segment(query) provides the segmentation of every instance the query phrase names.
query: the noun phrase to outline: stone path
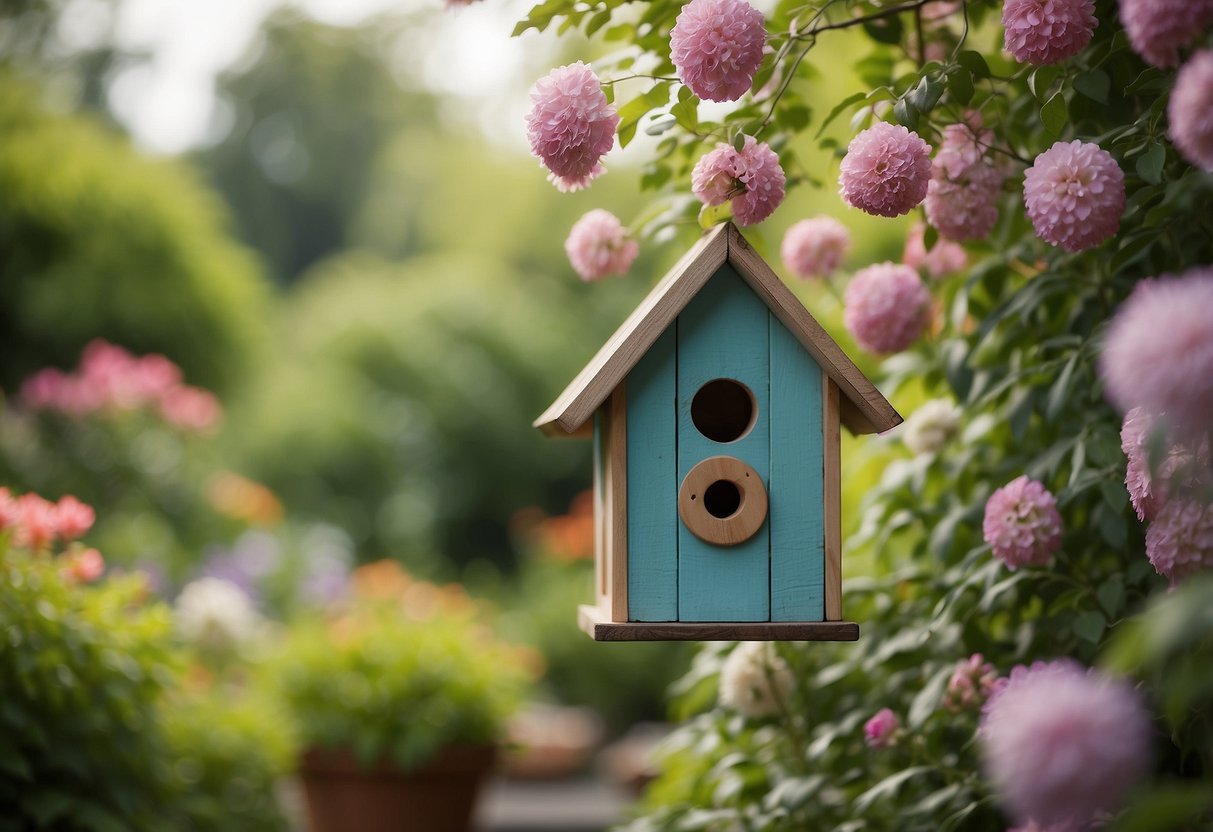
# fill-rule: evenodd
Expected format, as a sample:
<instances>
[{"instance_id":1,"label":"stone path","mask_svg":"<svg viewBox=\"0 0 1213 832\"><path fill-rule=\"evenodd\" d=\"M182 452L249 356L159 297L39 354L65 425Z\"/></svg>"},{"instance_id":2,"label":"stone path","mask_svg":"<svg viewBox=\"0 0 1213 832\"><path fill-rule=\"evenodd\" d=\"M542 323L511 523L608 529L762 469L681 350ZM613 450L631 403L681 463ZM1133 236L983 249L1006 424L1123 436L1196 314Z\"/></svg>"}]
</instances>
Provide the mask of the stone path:
<instances>
[{"instance_id":1,"label":"stone path","mask_svg":"<svg viewBox=\"0 0 1213 832\"><path fill-rule=\"evenodd\" d=\"M477 813L476 832L602 832L626 818L626 811L633 799L631 795L611 784L588 778L583 779L541 782L496 779L491 781L482 797Z\"/></svg>"}]
</instances>

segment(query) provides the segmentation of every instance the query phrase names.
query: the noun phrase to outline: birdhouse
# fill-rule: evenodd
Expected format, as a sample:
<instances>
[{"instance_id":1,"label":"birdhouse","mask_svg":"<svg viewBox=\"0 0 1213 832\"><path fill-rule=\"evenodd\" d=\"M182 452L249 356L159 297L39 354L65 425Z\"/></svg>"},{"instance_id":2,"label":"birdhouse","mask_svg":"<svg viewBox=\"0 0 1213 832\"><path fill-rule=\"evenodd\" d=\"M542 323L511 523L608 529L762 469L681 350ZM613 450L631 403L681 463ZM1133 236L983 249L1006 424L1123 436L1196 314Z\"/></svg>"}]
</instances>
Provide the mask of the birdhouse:
<instances>
[{"instance_id":1,"label":"birdhouse","mask_svg":"<svg viewBox=\"0 0 1213 832\"><path fill-rule=\"evenodd\" d=\"M732 225L726 223L706 235L675 265L534 424L546 435L592 437L594 493L596 603L579 608L580 626L596 640L857 640L858 624L843 620L841 590L840 424L857 434L885 431L902 419Z\"/></svg>"}]
</instances>

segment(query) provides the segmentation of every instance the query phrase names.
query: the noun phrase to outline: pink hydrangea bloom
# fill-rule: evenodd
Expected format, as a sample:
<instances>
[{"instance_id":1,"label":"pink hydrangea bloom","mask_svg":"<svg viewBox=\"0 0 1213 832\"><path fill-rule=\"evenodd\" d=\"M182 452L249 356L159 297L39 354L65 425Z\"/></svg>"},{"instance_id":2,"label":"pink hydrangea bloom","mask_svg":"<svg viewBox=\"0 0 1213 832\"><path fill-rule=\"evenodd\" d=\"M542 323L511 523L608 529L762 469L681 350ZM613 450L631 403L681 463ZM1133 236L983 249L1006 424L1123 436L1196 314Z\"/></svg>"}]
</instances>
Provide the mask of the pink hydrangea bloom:
<instances>
[{"instance_id":1,"label":"pink hydrangea bloom","mask_svg":"<svg viewBox=\"0 0 1213 832\"><path fill-rule=\"evenodd\" d=\"M777 155L767 144L758 142L752 137L746 136L742 151L737 151L731 144L721 143L698 160L692 172L692 190L705 205L718 205L731 200L734 219L742 226L755 224L767 218L781 203L785 195L785 177Z\"/></svg>"},{"instance_id":2,"label":"pink hydrangea bloom","mask_svg":"<svg viewBox=\"0 0 1213 832\"><path fill-rule=\"evenodd\" d=\"M931 296L916 271L909 266L886 262L867 267L856 273L844 294L844 322L849 332L864 349L879 354L898 352L908 347L922 335L931 319Z\"/></svg>"},{"instance_id":3,"label":"pink hydrangea bloom","mask_svg":"<svg viewBox=\"0 0 1213 832\"><path fill-rule=\"evenodd\" d=\"M1169 134L1173 142L1185 160L1207 172L1213 172L1213 51L1205 50L1198 53L1180 69L1168 104Z\"/></svg>"},{"instance_id":4,"label":"pink hydrangea bloom","mask_svg":"<svg viewBox=\"0 0 1213 832\"><path fill-rule=\"evenodd\" d=\"M924 200L931 176L930 146L917 135L903 126L879 122L853 137L841 165L840 194L848 204L872 215L890 217L905 215Z\"/></svg>"},{"instance_id":5,"label":"pink hydrangea bloom","mask_svg":"<svg viewBox=\"0 0 1213 832\"><path fill-rule=\"evenodd\" d=\"M1170 579L1173 585L1196 573L1213 568L1213 506L1182 499L1169 500L1146 530L1146 555L1158 573Z\"/></svg>"},{"instance_id":6,"label":"pink hydrangea bloom","mask_svg":"<svg viewBox=\"0 0 1213 832\"><path fill-rule=\"evenodd\" d=\"M851 237L849 231L842 223L825 214L816 217L799 221L787 230L781 244L781 258L790 272L801 279L826 278L841 266L851 247Z\"/></svg>"},{"instance_id":7,"label":"pink hydrangea bloom","mask_svg":"<svg viewBox=\"0 0 1213 832\"><path fill-rule=\"evenodd\" d=\"M97 580L104 573L105 565L104 559L98 550L94 548L85 548L70 555L62 571L65 578L80 583L91 583Z\"/></svg>"},{"instance_id":8,"label":"pink hydrangea bloom","mask_svg":"<svg viewBox=\"0 0 1213 832\"><path fill-rule=\"evenodd\" d=\"M1007 680L999 676L992 664L985 662L982 654L974 653L969 658L958 663L949 680L942 703L945 710L955 713L980 707L993 694L999 690L1006 684Z\"/></svg>"},{"instance_id":9,"label":"pink hydrangea bloom","mask_svg":"<svg viewBox=\"0 0 1213 832\"><path fill-rule=\"evenodd\" d=\"M555 69L535 83L530 92L533 107L527 117L528 133L531 150L551 172L549 178L561 192L575 191L586 187L605 170L600 158L612 148L619 117L614 108L608 103L595 73L583 63L579 61Z\"/></svg>"},{"instance_id":10,"label":"pink hydrangea bloom","mask_svg":"<svg viewBox=\"0 0 1213 832\"><path fill-rule=\"evenodd\" d=\"M762 60L766 37L763 15L743 0L693 0L683 6L670 35L671 57L680 78L699 98L719 102L737 100L749 90Z\"/></svg>"},{"instance_id":11,"label":"pink hydrangea bloom","mask_svg":"<svg viewBox=\"0 0 1213 832\"><path fill-rule=\"evenodd\" d=\"M1009 812L1022 823L1032 820L1041 825L1068 824L1081 829L1099 812L1115 810L1149 765L1151 722L1138 694L1128 682L1087 671L1070 660L1014 669L1006 686L988 701L979 731L985 772Z\"/></svg>"},{"instance_id":12,"label":"pink hydrangea bloom","mask_svg":"<svg viewBox=\"0 0 1213 832\"><path fill-rule=\"evenodd\" d=\"M602 209L594 209L582 216L573 226L565 242L565 250L571 264L582 280L589 281L597 280L612 274L625 274L638 254L638 243L628 233L618 218L610 212Z\"/></svg>"},{"instance_id":13,"label":"pink hydrangea bloom","mask_svg":"<svg viewBox=\"0 0 1213 832\"><path fill-rule=\"evenodd\" d=\"M1213 328L1210 324L1210 311L1213 307L1213 267L1192 269L1179 277L1142 281L1118 310L1108 330L1099 364L1108 398L1124 412L1138 406L1151 413L1164 414L1173 442L1199 441L1208 430L1213 409Z\"/></svg>"},{"instance_id":14,"label":"pink hydrangea bloom","mask_svg":"<svg viewBox=\"0 0 1213 832\"><path fill-rule=\"evenodd\" d=\"M1042 565L1060 548L1062 537L1062 522L1054 497L1041 483L1021 475L993 493L986 503L982 527L985 542L992 547L993 554L1013 570L1025 565Z\"/></svg>"},{"instance_id":15,"label":"pink hydrangea bloom","mask_svg":"<svg viewBox=\"0 0 1213 832\"><path fill-rule=\"evenodd\" d=\"M998 220L998 204L1004 179L1002 172L987 160L986 153L993 142L992 130L983 129L980 116L974 112L967 119L967 123L949 125L944 128L940 147L932 164L932 174L924 204L928 220L942 236L955 240L979 239L987 236Z\"/></svg>"},{"instance_id":16,"label":"pink hydrangea bloom","mask_svg":"<svg viewBox=\"0 0 1213 832\"><path fill-rule=\"evenodd\" d=\"M912 226L907 238L903 254L903 263L927 274L934 279L956 273L964 269L967 264L967 255L963 247L947 239L939 238L929 251L925 248L925 236L926 226L920 222Z\"/></svg>"},{"instance_id":17,"label":"pink hydrangea bloom","mask_svg":"<svg viewBox=\"0 0 1213 832\"><path fill-rule=\"evenodd\" d=\"M1024 199L1027 212L1038 236L1050 243L1072 252L1082 251L1099 245L1116 233L1125 207L1124 175L1113 157L1097 145L1076 140L1071 142L1058 142L1038 156L1024 175Z\"/></svg>"},{"instance_id":18,"label":"pink hydrangea bloom","mask_svg":"<svg viewBox=\"0 0 1213 832\"><path fill-rule=\"evenodd\" d=\"M1038 65L1054 64L1075 56L1088 45L1098 22L1094 14L1095 7L1094 0L1005 0L1002 17L1005 33L1005 48L1018 62Z\"/></svg>"},{"instance_id":19,"label":"pink hydrangea bloom","mask_svg":"<svg viewBox=\"0 0 1213 832\"><path fill-rule=\"evenodd\" d=\"M900 727L900 720L890 708L883 708L870 718L864 725L865 742L872 748L881 749L894 744L897 732Z\"/></svg>"},{"instance_id":20,"label":"pink hydrangea bloom","mask_svg":"<svg viewBox=\"0 0 1213 832\"><path fill-rule=\"evenodd\" d=\"M65 541L75 540L87 532L93 525L95 521L95 513L93 508L70 494L61 498L55 506L55 522L58 535Z\"/></svg>"},{"instance_id":21,"label":"pink hydrangea bloom","mask_svg":"<svg viewBox=\"0 0 1213 832\"><path fill-rule=\"evenodd\" d=\"M1119 8L1120 18L1134 51L1150 64L1163 69L1174 67L1180 63L1179 50L1192 44L1213 22L1213 0L1120 0Z\"/></svg>"}]
</instances>

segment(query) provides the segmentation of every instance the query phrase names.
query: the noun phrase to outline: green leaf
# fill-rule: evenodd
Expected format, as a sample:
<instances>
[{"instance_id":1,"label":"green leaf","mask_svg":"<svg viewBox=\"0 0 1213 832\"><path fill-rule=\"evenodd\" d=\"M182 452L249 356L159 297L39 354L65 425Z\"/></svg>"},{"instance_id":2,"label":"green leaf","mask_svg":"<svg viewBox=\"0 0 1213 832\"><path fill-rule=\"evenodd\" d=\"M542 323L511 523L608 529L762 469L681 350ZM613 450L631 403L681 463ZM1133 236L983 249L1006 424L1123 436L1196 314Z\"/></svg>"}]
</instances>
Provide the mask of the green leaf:
<instances>
[{"instance_id":1,"label":"green leaf","mask_svg":"<svg viewBox=\"0 0 1213 832\"><path fill-rule=\"evenodd\" d=\"M620 118L620 125L618 129L621 147L626 147L631 141L634 136L640 119L653 109L668 103L670 82L663 81L656 84L648 91L623 105L617 111Z\"/></svg>"},{"instance_id":2,"label":"green leaf","mask_svg":"<svg viewBox=\"0 0 1213 832\"><path fill-rule=\"evenodd\" d=\"M907 99L903 97L896 102L893 109L894 116L898 122L911 130L917 130L919 123L919 112L916 106Z\"/></svg>"},{"instance_id":3,"label":"green leaf","mask_svg":"<svg viewBox=\"0 0 1213 832\"><path fill-rule=\"evenodd\" d=\"M1172 781L1150 786L1148 790L1137 798L1111 828L1111 832L1156 832L1162 830L1198 828L1202 818L1206 820L1210 804L1208 781L1194 782Z\"/></svg>"},{"instance_id":4,"label":"green leaf","mask_svg":"<svg viewBox=\"0 0 1213 832\"><path fill-rule=\"evenodd\" d=\"M809 123L811 116L811 110L806 106L799 104L785 108L779 112L778 122L797 132L802 131Z\"/></svg>"},{"instance_id":5,"label":"green leaf","mask_svg":"<svg viewBox=\"0 0 1213 832\"><path fill-rule=\"evenodd\" d=\"M1108 75L1100 70L1089 70L1074 77L1072 84L1075 90L1081 94L1099 103L1107 104L1111 81Z\"/></svg>"},{"instance_id":6,"label":"green leaf","mask_svg":"<svg viewBox=\"0 0 1213 832\"><path fill-rule=\"evenodd\" d=\"M878 50L855 64L854 69L866 86L871 87L876 87L888 84L892 77L895 61L887 50Z\"/></svg>"},{"instance_id":7,"label":"green leaf","mask_svg":"<svg viewBox=\"0 0 1213 832\"><path fill-rule=\"evenodd\" d=\"M953 672L953 668L949 666L941 669L924 685L921 691L917 694L912 702L907 715L908 726L912 729L917 729L925 722L928 717L936 711L945 688Z\"/></svg>"},{"instance_id":8,"label":"green leaf","mask_svg":"<svg viewBox=\"0 0 1213 832\"><path fill-rule=\"evenodd\" d=\"M1106 623L1104 616L1100 613L1095 611L1088 611L1079 615L1074 621L1072 626L1075 633L1081 638L1094 643L1099 641L1105 631Z\"/></svg>"},{"instance_id":9,"label":"green leaf","mask_svg":"<svg viewBox=\"0 0 1213 832\"><path fill-rule=\"evenodd\" d=\"M911 93L907 96L911 102L920 113L929 113L936 104L944 91L943 85L937 81L923 77Z\"/></svg>"},{"instance_id":10,"label":"green leaf","mask_svg":"<svg viewBox=\"0 0 1213 832\"><path fill-rule=\"evenodd\" d=\"M848 108L859 102L864 100L867 95L863 92L857 92L837 104L829 113L821 125L814 138L819 138L830 123Z\"/></svg>"},{"instance_id":11,"label":"green leaf","mask_svg":"<svg viewBox=\"0 0 1213 832\"><path fill-rule=\"evenodd\" d=\"M592 36L607 23L611 21L612 12L610 9L606 9L594 15L587 24L585 28L585 35Z\"/></svg>"},{"instance_id":12,"label":"green leaf","mask_svg":"<svg viewBox=\"0 0 1213 832\"><path fill-rule=\"evenodd\" d=\"M957 56L957 62L976 78L983 79L990 77L991 73L987 63L982 55L976 51L968 50L963 50Z\"/></svg>"},{"instance_id":13,"label":"green leaf","mask_svg":"<svg viewBox=\"0 0 1213 832\"><path fill-rule=\"evenodd\" d=\"M1067 124L1068 118L1066 104L1063 93L1059 91L1052 96L1041 108L1040 115L1043 126L1054 136L1060 136Z\"/></svg>"},{"instance_id":14,"label":"green leaf","mask_svg":"<svg viewBox=\"0 0 1213 832\"><path fill-rule=\"evenodd\" d=\"M1124 586L1119 577L1111 577L1101 584L1097 592L1097 597L1109 617L1113 618L1120 613L1124 598Z\"/></svg>"},{"instance_id":15,"label":"green leaf","mask_svg":"<svg viewBox=\"0 0 1213 832\"><path fill-rule=\"evenodd\" d=\"M1068 402L1073 376L1079 360L1081 353L1075 350L1071 355L1049 392L1046 404L1046 418L1053 421Z\"/></svg>"},{"instance_id":16,"label":"green leaf","mask_svg":"<svg viewBox=\"0 0 1213 832\"><path fill-rule=\"evenodd\" d=\"M1165 149L1162 144L1157 142L1150 145L1148 150L1137 159L1136 170L1140 177L1150 184L1160 184L1161 176L1166 157Z\"/></svg>"},{"instance_id":17,"label":"green leaf","mask_svg":"<svg viewBox=\"0 0 1213 832\"><path fill-rule=\"evenodd\" d=\"M649 125L645 129L646 134L652 136L659 136L671 129L677 124L677 118L670 114L666 114L655 117Z\"/></svg>"},{"instance_id":18,"label":"green leaf","mask_svg":"<svg viewBox=\"0 0 1213 832\"><path fill-rule=\"evenodd\" d=\"M713 206L704 205L699 212L698 221L701 228L706 229L711 229L716 225L732 217L731 200L719 205Z\"/></svg>"},{"instance_id":19,"label":"green leaf","mask_svg":"<svg viewBox=\"0 0 1213 832\"><path fill-rule=\"evenodd\" d=\"M1028 82L1029 87L1035 97L1040 101L1044 101L1053 82L1061 70L1055 66L1042 66L1033 71L1029 77Z\"/></svg>"},{"instance_id":20,"label":"green leaf","mask_svg":"<svg viewBox=\"0 0 1213 832\"><path fill-rule=\"evenodd\" d=\"M954 103L966 106L971 100L975 91L970 72L961 69L950 74L947 79L947 87L949 95Z\"/></svg>"},{"instance_id":21,"label":"green leaf","mask_svg":"<svg viewBox=\"0 0 1213 832\"><path fill-rule=\"evenodd\" d=\"M892 15L882 18L864 21L863 27L869 36L879 43L896 45L901 43L904 27L899 15Z\"/></svg>"}]
</instances>

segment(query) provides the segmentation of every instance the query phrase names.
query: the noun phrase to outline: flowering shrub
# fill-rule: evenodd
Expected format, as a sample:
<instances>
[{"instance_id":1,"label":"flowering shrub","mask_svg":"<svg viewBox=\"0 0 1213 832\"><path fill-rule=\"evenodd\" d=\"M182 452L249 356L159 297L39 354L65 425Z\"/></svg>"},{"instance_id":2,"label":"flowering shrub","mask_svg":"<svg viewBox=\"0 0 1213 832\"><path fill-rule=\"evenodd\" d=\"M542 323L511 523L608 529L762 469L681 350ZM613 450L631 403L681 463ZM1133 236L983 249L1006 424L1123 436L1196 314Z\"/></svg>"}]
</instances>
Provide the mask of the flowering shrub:
<instances>
[{"instance_id":1,"label":"flowering shrub","mask_svg":"<svg viewBox=\"0 0 1213 832\"><path fill-rule=\"evenodd\" d=\"M1105 778L1133 802L1126 807L1055 767L1039 768L1072 786L1076 802L1055 812L1046 783L1019 778L1039 750L1028 735L1007 743L1013 764L981 766L977 709L1013 667L1067 659L1089 668L1105 660L1113 632L1138 630L1131 623L1149 607L1142 630L1165 640L1176 613L1160 599L1174 578L1178 597L1208 573L1210 492L1200 474L1213 385L1206 359L1210 319L1200 276L1213 264L1212 183L1201 168L1200 149L1212 143L1204 109L1204 58L1213 26L1209 0L845 1L774 5L765 15L767 53L735 106L707 108L675 75L669 39L682 3L652 0L637 19L615 6L550 0L534 7L517 31L556 24L625 46L595 65L609 90L625 79L641 91L618 105L621 146L643 131L655 137L640 185L657 193L644 232L669 237L695 217L704 228L720 221L729 179L705 175L705 152L716 162L754 140L778 154L785 192L817 185L845 224L849 205L881 218L920 214L924 254L945 237L964 244L967 260L956 279L923 282L910 266L858 264L843 297L845 326L861 347L886 359L859 358L903 413L930 398L956 402L964 438L911 459L890 460L894 445L881 439L850 450L849 475L876 477L860 505L844 508L859 527L845 547L860 575L844 585L844 615L862 623L859 643L781 648L793 680L786 715L753 721L718 703L727 646L705 646L675 694L675 712L686 720L632 830L1021 829L1106 821L1130 829L1179 829L1206 826L1213 767L1206 728L1178 707L1209 708L1208 686L1186 682L1196 641L1183 642L1158 662L1143 649L1126 665L1142 688L1132 695L1123 681L1095 693L1084 670L1053 680L1106 706L1106 714L1080 714L1067 697L1069 725L1088 732L1114 713L1132 730L1108 731L1085 750L1114 761L1143 760ZM872 749L864 725L887 709L902 725L896 743ZM1159 428L1135 435L1119 436L1125 411L1136 406ZM777 233L803 218L788 214L789 199L764 220ZM829 293L808 292L812 312L830 325ZM841 195L828 193L837 163ZM1156 730L1164 702L1170 731ZM960 663L982 657L953 681Z\"/></svg>"},{"instance_id":2,"label":"flowering shrub","mask_svg":"<svg viewBox=\"0 0 1213 832\"><path fill-rule=\"evenodd\" d=\"M269 667L271 690L288 708L305 746L352 750L364 764L387 756L406 769L418 765L452 743L493 743L503 736L506 717L516 708L536 667L528 653L498 640L471 598L457 585L441 587L413 578L394 562L382 561L357 569L343 607L325 619L304 620L292 627L282 648Z\"/></svg>"},{"instance_id":3,"label":"flowering shrub","mask_svg":"<svg viewBox=\"0 0 1213 832\"><path fill-rule=\"evenodd\" d=\"M62 547L47 539L36 550L15 544L25 522L18 518L0 531L0 629L6 644L0 652L0 729L4 752L0 757L0 800L8 824L31 829L70 828L154 830L167 827L203 830L284 830L287 824L273 796L274 781L286 771L294 746L280 714L235 696L186 687L186 656L173 641L169 608L152 600L142 576L100 577L101 555L73 541ZM74 504L74 514L83 517L82 504Z\"/></svg>"}]
</instances>

